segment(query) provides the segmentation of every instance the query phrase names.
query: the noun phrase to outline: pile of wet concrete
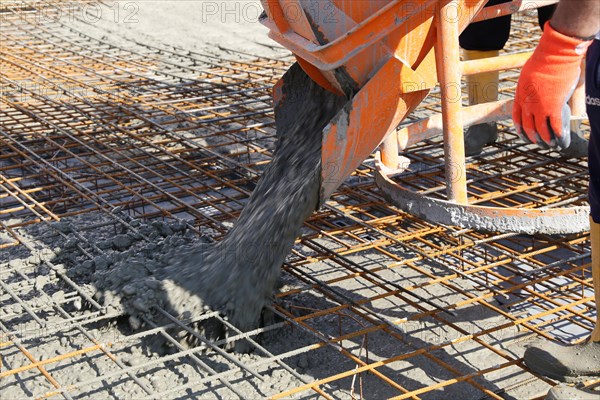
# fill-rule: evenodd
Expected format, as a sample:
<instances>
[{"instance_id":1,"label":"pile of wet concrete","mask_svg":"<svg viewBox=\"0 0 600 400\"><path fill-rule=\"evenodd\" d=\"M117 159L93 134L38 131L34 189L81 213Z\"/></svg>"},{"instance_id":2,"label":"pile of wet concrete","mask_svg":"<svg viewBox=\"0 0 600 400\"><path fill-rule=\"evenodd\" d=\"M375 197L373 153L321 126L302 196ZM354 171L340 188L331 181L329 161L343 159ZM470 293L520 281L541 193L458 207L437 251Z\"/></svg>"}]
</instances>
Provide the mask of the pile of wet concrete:
<instances>
[{"instance_id":1,"label":"pile of wet concrete","mask_svg":"<svg viewBox=\"0 0 600 400\"><path fill-rule=\"evenodd\" d=\"M123 213L117 217L105 213L95 212L79 216L66 218L53 224L38 224L21 231L20 235L27 245L6 250L7 261L12 270L22 270L28 267L34 268L36 287L41 288L57 275L42 261L47 260L56 270L61 271L72 280L88 295L111 313L130 314L130 324L136 329L140 327L140 317L153 317L153 307L168 307L162 283L158 278L158 274L182 255L197 250L213 240L211 235L199 235L189 222L178 219L145 221L132 218ZM58 299L72 289L67 283L62 282L57 285L49 285L47 289L52 298ZM75 309L93 308L80 297L74 304ZM34 249L29 251L26 247Z\"/></svg>"}]
</instances>

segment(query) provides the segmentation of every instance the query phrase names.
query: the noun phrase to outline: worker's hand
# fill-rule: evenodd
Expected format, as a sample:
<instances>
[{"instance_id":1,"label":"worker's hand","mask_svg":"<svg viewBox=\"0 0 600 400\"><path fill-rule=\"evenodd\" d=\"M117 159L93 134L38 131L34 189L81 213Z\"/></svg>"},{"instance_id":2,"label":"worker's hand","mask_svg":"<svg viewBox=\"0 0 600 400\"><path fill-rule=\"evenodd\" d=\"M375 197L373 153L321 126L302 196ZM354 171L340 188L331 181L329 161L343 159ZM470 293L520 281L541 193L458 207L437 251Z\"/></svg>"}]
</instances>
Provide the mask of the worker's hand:
<instances>
[{"instance_id":1,"label":"worker's hand","mask_svg":"<svg viewBox=\"0 0 600 400\"><path fill-rule=\"evenodd\" d=\"M521 72L515 96L513 112L513 118L518 134L522 137L526 136L529 141L543 145L541 141L552 147L558 146L563 149L567 148L570 143L570 118L571 112L568 102L578 82L580 75L581 63L592 40L583 40L564 35L554 30L548 21L545 26L544 32L537 47L532 56L526 63Z\"/></svg>"}]
</instances>

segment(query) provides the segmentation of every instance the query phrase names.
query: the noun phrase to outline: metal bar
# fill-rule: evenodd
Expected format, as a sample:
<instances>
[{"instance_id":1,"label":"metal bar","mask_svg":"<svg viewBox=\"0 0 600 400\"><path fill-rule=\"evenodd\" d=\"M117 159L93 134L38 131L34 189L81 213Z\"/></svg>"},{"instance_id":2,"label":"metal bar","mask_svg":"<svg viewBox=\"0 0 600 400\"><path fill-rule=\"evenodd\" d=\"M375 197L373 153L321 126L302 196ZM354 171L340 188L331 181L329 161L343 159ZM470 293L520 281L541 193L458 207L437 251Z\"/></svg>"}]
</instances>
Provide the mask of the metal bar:
<instances>
[{"instance_id":1,"label":"metal bar","mask_svg":"<svg viewBox=\"0 0 600 400\"><path fill-rule=\"evenodd\" d=\"M442 115L444 130L444 149L447 189L449 201L459 204L468 204L465 158L464 137L462 120L461 87L461 79L459 45L458 41L459 33L457 16L452 17L460 7L456 1L444 1L437 16L438 39L436 47L436 60L442 99Z\"/></svg>"}]
</instances>

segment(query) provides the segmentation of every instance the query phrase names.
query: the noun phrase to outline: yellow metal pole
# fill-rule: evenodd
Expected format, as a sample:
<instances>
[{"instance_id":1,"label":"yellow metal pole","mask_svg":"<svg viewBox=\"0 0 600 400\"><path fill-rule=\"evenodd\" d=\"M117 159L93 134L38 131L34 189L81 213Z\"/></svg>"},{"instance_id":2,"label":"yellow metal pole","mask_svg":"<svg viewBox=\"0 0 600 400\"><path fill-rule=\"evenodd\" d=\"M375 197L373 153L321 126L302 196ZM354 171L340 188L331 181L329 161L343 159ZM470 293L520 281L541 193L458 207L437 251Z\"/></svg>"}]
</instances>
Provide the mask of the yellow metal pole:
<instances>
[{"instance_id":1,"label":"yellow metal pole","mask_svg":"<svg viewBox=\"0 0 600 400\"><path fill-rule=\"evenodd\" d=\"M575 132L579 133L581 128L581 120L586 114L585 91L585 61L582 61L580 79L574 92L571 98L569 103L571 110L571 115L574 117L571 122L571 130Z\"/></svg>"},{"instance_id":2,"label":"yellow metal pole","mask_svg":"<svg viewBox=\"0 0 600 400\"><path fill-rule=\"evenodd\" d=\"M395 131L390 132L383 142L381 146L381 160L385 166L391 169L398 169L399 159L398 137L396 129Z\"/></svg>"}]
</instances>

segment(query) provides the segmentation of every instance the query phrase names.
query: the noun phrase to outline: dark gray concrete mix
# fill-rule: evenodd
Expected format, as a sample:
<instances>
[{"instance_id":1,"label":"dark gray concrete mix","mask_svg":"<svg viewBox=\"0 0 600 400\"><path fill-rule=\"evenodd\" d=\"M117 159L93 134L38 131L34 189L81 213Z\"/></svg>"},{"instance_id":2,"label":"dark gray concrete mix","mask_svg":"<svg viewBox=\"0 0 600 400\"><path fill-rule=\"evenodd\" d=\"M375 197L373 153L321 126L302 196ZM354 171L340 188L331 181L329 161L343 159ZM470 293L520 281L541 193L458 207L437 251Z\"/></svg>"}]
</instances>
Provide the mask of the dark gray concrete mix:
<instances>
[{"instance_id":1,"label":"dark gray concrete mix","mask_svg":"<svg viewBox=\"0 0 600 400\"><path fill-rule=\"evenodd\" d=\"M87 288L91 297L110 310L130 315L129 321L136 330L145 318L156 318L156 306L180 318L195 318L210 309L222 312L236 326L244 331L258 327L262 310L272 300L284 259L290 251L304 221L317 207L319 194L322 130L344 103L344 99L325 91L308 78L297 65L286 74L286 85L283 89L301 90L304 95L287 105L287 113L278 108L278 141L273 160L265 171L236 223L224 239L215 244L199 241L186 231L186 224L180 221L170 222L155 221L151 223L130 222L135 232L115 232L93 238L94 245L105 254L84 258L78 248L79 239L67 221L53 224L55 229L65 235L56 256L55 264L71 265L67 274Z\"/></svg>"},{"instance_id":2,"label":"dark gray concrete mix","mask_svg":"<svg viewBox=\"0 0 600 400\"><path fill-rule=\"evenodd\" d=\"M317 207L319 194L322 130L344 103L344 99L326 92L308 78L298 66L294 66L284 77L290 86L303 92L303 100L289 105L287 110L294 118L278 124L278 141L273 160L263 174L238 220L225 238L214 246L196 248L168 258L174 261L157 275L168 280L168 301L178 314L185 312L194 314L196 309L205 303L214 309L223 310L233 323L244 331L257 327L262 309L272 298L283 261L290 251L303 223ZM190 303L190 295L202 297L202 301Z\"/></svg>"},{"instance_id":3,"label":"dark gray concrete mix","mask_svg":"<svg viewBox=\"0 0 600 400\"><path fill-rule=\"evenodd\" d=\"M35 335L21 340L37 360L44 360L91 346L92 342L53 311L57 304L83 322L95 309L60 279L42 260L47 260L102 306L109 315L126 315L125 319L112 317L99 323L83 323L87 332L100 343L112 345L108 348L125 367L136 367L184 349L188 338L171 331L172 336L182 340L178 349L160 333L132 340L132 335L141 334L150 327L144 321L156 324L166 323L152 308L159 306L169 309L169 297L162 284L154 275L157 271L165 270L171 261L212 241L211 235L199 236L185 221L172 220L140 221L119 213L118 217L127 224L121 225L110 215L95 212L63 219L60 223L34 225L17 231L24 242L34 249L32 253L21 246L4 251L0 256L2 271L20 271L30 278L31 284L9 273L1 277L55 333L43 330L38 339L39 326L28 315L20 304L16 304L7 293L0 292L0 303L12 306L0 308L0 320L11 327L18 326L20 335ZM49 364L46 368L63 386L97 380L96 386L104 387L100 398L141 398L147 395L129 378L120 380L117 365L101 353L94 353ZM236 390L252 398L303 384L288 372L270 362L256 369L266 378L258 387L242 379L250 377L229 360L215 352L205 349L201 356L202 361L217 372L232 371L227 379L235 381ZM134 370L136 375L156 392L167 391L207 375L187 357L180 357L172 361ZM40 396L54 388L35 368L0 380L0 399L20 399ZM193 393L204 398L229 398L233 393L221 384L193 384ZM4 371L30 364L29 360L13 346L0 351ZM252 354L237 354L233 357L248 366L260 362L264 358L256 352ZM208 324L199 327L200 333L213 338L222 334L220 325ZM93 385L84 385L73 391L77 399L99 394ZM291 349L284 342L278 345L282 352ZM206 307L198 305L193 310L204 312ZM279 339L280 333L269 338L276 343ZM102 377L117 372L113 379ZM168 398L181 395L173 392ZM194 301L195 295L187 301Z\"/></svg>"},{"instance_id":4,"label":"dark gray concrete mix","mask_svg":"<svg viewBox=\"0 0 600 400\"><path fill-rule=\"evenodd\" d=\"M600 375L600 342L589 341L573 346L568 346L546 341L542 341L532 344L526 351L524 355L524 361L531 369L543 375L557 380L576 383L583 380L587 376L596 376Z\"/></svg>"},{"instance_id":5,"label":"dark gray concrete mix","mask_svg":"<svg viewBox=\"0 0 600 400\"><path fill-rule=\"evenodd\" d=\"M80 266L81 274L92 273L93 283L105 305L116 307L133 316L132 321L137 321L136 316L151 312L152 305L159 305L172 314L188 318L200 315L209 308L223 312L235 326L245 331L258 327L262 309L272 298L284 259L290 251L304 221L317 207L319 194L322 130L343 103L344 99L326 92L315 84L296 65L286 76L291 87L300 88L306 96L304 101L291 103L288 110L295 116L278 125L278 142L272 162L265 171L236 223L224 239L214 245L198 244L191 246L171 234L179 229L166 224L153 226L154 230L146 233L166 238L156 244L151 243L142 248L142 253L124 252L111 259L101 256ZM117 235L109 242L100 245L124 251L131 246L133 238L126 235Z\"/></svg>"},{"instance_id":6,"label":"dark gray concrete mix","mask_svg":"<svg viewBox=\"0 0 600 400\"><path fill-rule=\"evenodd\" d=\"M135 376L165 398L182 397L182 391L168 391L182 385L193 383L190 398L232 398L232 392L218 382L207 384L193 384L207 374L187 357L147 367L143 365L182 350L167 344L160 334L134 339L149 328L144 318L161 325L160 315L152 312L152 306L170 307L169 298L156 274L169 270L170 261L194 249L210 247L213 240L211 232L202 237L184 222L175 220L141 221L117 214L127 225L118 224L113 216L100 213L88 213L81 216L66 218L56 225L37 224L18 231L35 250L34 254L22 250L22 246L1 255L0 266L4 270L19 269L31 277L28 287L23 280L20 293L51 328L65 320L51 311L56 302L72 315L83 319L94 309L70 288L39 260L47 258L102 305L106 305L108 313L131 315L122 320L113 318L84 326L99 343L112 343L110 350L126 368L134 368ZM116 364L100 352L48 364L48 371L63 385L79 385L94 379L96 384L82 385L72 392L74 398L115 398L138 399L147 396L130 377L124 376ZM376 332L339 343L347 350L364 357L368 347L368 362L382 361L390 357L453 338L444 336L445 327L432 319L400 325L409 343L400 343L384 332ZM246 398L262 398L304 384L288 371L270 361L256 368L265 380L258 380L215 351L207 349L194 354L217 372L232 372L227 377ZM283 361L309 382L356 368L356 364L335 349L327 346L300 354L283 357ZM410 390L453 377L452 374L425 358L413 358L384 366L379 370ZM25 343L37 359L42 360L91 346L92 342L71 326L58 326L59 331ZM464 372L472 372L504 360L470 341L435 352L437 356ZM399 393L372 374L363 374L358 381L348 377L323 386L326 392L338 398L355 398L362 384L366 389L365 398L386 398ZM0 380L1 399L17 399L41 396L52 388L36 369L19 374L19 380L10 377ZM279 355L319 343L317 338L292 325L263 335L261 343L274 354ZM504 319L481 305L464 308L454 322L463 325L464 329L506 323ZM308 310L325 310L338 305L315 290L287 297L287 301L297 306L289 310L298 317ZM368 305L391 323L417 311L404 302L386 298ZM425 399L457 398L478 399L482 393L465 382L426 394ZM345 296L359 301L377 295L376 289L352 280L335 289ZM340 319L334 314L309 319L310 325L326 336L340 336ZM458 302L462 297L438 285L418 292L423 296L450 304ZM15 347L1 350L4 367L9 369L31 364ZM315 275L327 280L343 273L335 263L328 261L307 266ZM11 310L0 309L0 320L13 322L27 314L6 295L0 295L1 304L11 304ZM415 285L424 277L405 271L388 270L381 273L383 278ZM539 380L530 386L522 386L510 391L516 398L530 398L545 391ZM523 343L511 344L510 337L519 337L516 329L489 340L508 341L506 350L522 355ZM231 354L247 366L267 360L259 350L249 354ZM350 256L352 261L363 265L384 262L377 253ZM344 333L365 328L351 318L344 318ZM200 326L199 332L214 337L224 334L213 325L214 331L207 331L207 326ZM290 288L302 286L286 274L282 282ZM21 329L35 329L35 323L30 318ZM504 383L509 370L496 377ZM311 398L313 392L305 391L300 398ZM3 280L16 289L10 276ZM463 290L474 290L466 281ZM521 382L516 373L510 382ZM188 301L201 301L195 296L189 296ZM50 299L40 295L40 289L48 294ZM201 303L191 307L203 311ZM295 250L305 252L300 244ZM13 267L5 268L3 263L10 263ZM479 383L489 386L482 378Z\"/></svg>"}]
</instances>

